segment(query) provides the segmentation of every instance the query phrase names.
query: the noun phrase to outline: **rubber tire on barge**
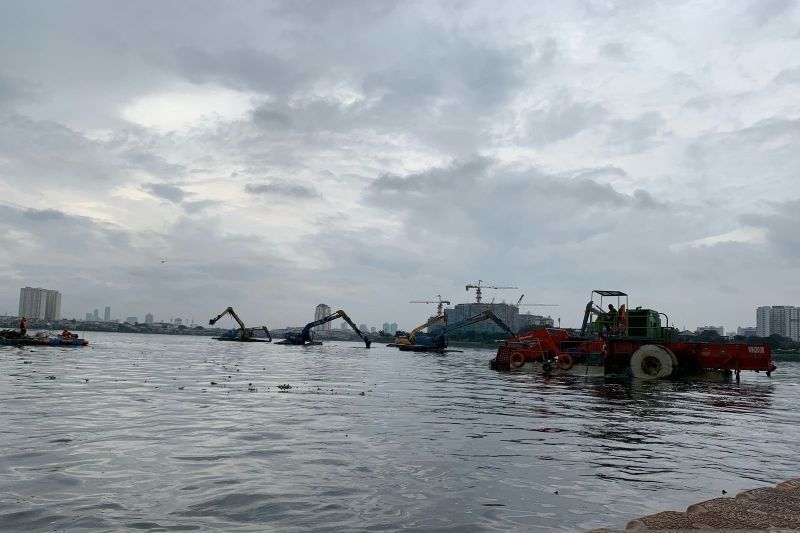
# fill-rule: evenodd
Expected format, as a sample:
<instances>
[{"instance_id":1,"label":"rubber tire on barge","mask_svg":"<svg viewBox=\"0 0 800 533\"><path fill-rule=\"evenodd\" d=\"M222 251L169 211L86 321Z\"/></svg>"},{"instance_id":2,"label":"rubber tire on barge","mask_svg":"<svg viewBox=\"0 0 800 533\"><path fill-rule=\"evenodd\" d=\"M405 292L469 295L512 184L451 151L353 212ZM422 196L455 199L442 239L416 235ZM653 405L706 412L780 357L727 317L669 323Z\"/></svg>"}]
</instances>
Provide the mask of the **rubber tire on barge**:
<instances>
[{"instance_id":1,"label":"rubber tire on barge","mask_svg":"<svg viewBox=\"0 0 800 533\"><path fill-rule=\"evenodd\" d=\"M666 378L671 376L677 369L677 358L668 348L658 345L649 344L640 346L631 356L629 366L632 377L644 380L653 380Z\"/></svg>"}]
</instances>

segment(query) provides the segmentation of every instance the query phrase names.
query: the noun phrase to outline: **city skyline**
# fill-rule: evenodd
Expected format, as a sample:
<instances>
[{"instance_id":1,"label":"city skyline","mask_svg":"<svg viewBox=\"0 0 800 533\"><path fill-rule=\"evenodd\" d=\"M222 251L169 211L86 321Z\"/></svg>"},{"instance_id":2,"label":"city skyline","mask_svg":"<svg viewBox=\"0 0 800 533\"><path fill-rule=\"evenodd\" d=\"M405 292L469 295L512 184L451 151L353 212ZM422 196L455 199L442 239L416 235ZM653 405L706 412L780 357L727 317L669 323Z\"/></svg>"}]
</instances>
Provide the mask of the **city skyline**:
<instances>
[{"instance_id":1,"label":"city skyline","mask_svg":"<svg viewBox=\"0 0 800 533\"><path fill-rule=\"evenodd\" d=\"M209 317L231 304L249 324L304 324L312 307L322 300L354 318L389 317L401 324L416 324L427 314L406 302L442 295L455 302L469 302L463 286L481 279L520 289L530 301L557 302L562 325L578 326L591 289L618 289L631 294L631 304L658 309L679 326L722 324L729 329L752 323L752 309L764 302L800 302L797 176L800 170L799 56L800 5L795 2L671 1L669 10L658 2L507 2L501 10L482 2L345 3L327 10L314 3L209 5L187 10L182 4L21 2L11 0L0 19L0 160L2 167L0 299L13 313L19 286L61 287L64 315L81 316L108 301L119 318L153 312L161 316ZM485 298L515 302L519 294L486 291Z\"/></svg>"},{"instance_id":2,"label":"city skyline","mask_svg":"<svg viewBox=\"0 0 800 533\"><path fill-rule=\"evenodd\" d=\"M752 322L747 322L733 326L693 325L687 328L673 323L679 329L693 330L697 333L707 330L713 330L722 335L742 334L745 329L748 337L752 334L762 337L774 333L796 340L800 340L800 306L760 306L755 308L755 326L751 326ZM533 314L529 311L520 314L518 306L504 301L498 303L480 303L481 309L490 308L515 331L530 325L542 325L555 328L562 318ZM450 323L462 320L477 313L473 307L479 304L468 301L444 308L444 312L448 315ZM399 329L408 330L419 324L409 324L400 328L396 323L383 322L383 326L364 323L365 331L375 333L370 330L395 332ZM109 321L111 306L105 306L103 319L99 318L99 308L85 314L85 321ZM143 323L183 323L183 317L173 317L156 321L153 314L149 312L144 314ZM20 289L19 307L22 311L24 291L29 290L43 291L56 294L60 310L61 296L59 291L37 288L25 287ZM332 313L331 307L326 304L318 304L315 309L313 320L317 320ZM475 329L500 330L494 323L486 322L477 325ZM138 315L128 315L124 318L115 318L110 321L125 322L134 318L138 319ZM349 329L346 323L337 319L339 329ZM328 327L322 331L332 330L334 321L322 325ZM785 325L779 325L774 328L770 327L770 323L783 324L785 320ZM301 322L290 327L302 327L306 322ZM189 318L188 323L194 325L194 318ZM775 319L776 313L780 313L780 318ZM576 327L564 323L564 327ZM429 314L419 321L427 320Z\"/></svg>"}]
</instances>

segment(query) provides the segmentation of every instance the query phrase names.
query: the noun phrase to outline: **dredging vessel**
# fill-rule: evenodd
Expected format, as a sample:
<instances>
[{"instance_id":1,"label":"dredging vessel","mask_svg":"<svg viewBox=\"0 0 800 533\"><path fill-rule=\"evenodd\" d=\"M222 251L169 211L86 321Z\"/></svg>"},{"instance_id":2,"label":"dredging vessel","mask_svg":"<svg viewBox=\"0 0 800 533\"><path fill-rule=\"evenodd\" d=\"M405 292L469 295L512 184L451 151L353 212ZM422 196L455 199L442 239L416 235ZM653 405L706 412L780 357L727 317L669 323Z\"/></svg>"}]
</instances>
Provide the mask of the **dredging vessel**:
<instances>
[{"instance_id":1,"label":"dredging vessel","mask_svg":"<svg viewBox=\"0 0 800 533\"><path fill-rule=\"evenodd\" d=\"M239 325L238 329L234 328L225 332L218 337L212 337L216 340L221 341L248 342L272 342L271 334L266 326L262 326L255 328L247 328L243 322L235 312L232 307L228 306L222 313L209 320L209 325L213 325L227 314L231 316ZM256 337L255 332L258 329L262 329L265 333L267 340Z\"/></svg>"},{"instance_id":2,"label":"dredging vessel","mask_svg":"<svg viewBox=\"0 0 800 533\"><path fill-rule=\"evenodd\" d=\"M11 346L46 346L77 347L88 346L88 340L81 338L76 334L66 331L58 335L43 333L39 333L33 336L23 335L16 331L12 330L2 330L0 333L0 345Z\"/></svg>"},{"instance_id":3,"label":"dredging vessel","mask_svg":"<svg viewBox=\"0 0 800 533\"><path fill-rule=\"evenodd\" d=\"M541 327L529 333L503 341L490 365L494 370L525 370L547 374L567 374L587 376L618 375L648 380L682 377L711 377L730 379L734 374L738 382L741 371L765 372L768 378L775 369L770 346L761 344L688 341L678 340L677 329L670 326L668 316L656 310L640 308L628 309L628 295L622 291L594 290L586 306L580 334L575 335L564 329ZM603 308L608 299L615 299L618 307Z\"/></svg>"}]
</instances>

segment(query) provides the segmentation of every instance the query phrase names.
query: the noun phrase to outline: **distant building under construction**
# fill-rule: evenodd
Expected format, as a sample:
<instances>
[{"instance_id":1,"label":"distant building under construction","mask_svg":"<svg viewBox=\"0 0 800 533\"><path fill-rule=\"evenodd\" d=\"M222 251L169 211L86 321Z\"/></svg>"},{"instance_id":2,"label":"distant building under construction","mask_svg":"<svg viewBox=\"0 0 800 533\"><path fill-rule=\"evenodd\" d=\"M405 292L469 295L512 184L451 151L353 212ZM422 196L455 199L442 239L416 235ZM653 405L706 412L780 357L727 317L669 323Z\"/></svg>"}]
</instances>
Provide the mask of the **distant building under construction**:
<instances>
[{"instance_id":1,"label":"distant building under construction","mask_svg":"<svg viewBox=\"0 0 800 533\"><path fill-rule=\"evenodd\" d=\"M454 306L454 308L445 308L444 312L447 316L447 320L448 324L453 324L464 320L487 310L490 310L514 331L518 330L519 307L505 303L494 304L492 303L462 303ZM502 332L501 328L489 319L463 328L459 331Z\"/></svg>"}]
</instances>

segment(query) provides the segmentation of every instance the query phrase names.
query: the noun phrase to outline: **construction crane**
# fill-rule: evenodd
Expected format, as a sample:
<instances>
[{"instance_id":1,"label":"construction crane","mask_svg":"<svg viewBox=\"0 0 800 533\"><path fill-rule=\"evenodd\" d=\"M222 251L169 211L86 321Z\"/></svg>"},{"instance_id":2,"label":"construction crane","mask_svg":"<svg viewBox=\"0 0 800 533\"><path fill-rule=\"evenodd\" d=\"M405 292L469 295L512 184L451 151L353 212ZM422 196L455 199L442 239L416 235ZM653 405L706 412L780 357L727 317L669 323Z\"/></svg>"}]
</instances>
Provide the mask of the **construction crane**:
<instances>
[{"instance_id":1,"label":"construction crane","mask_svg":"<svg viewBox=\"0 0 800 533\"><path fill-rule=\"evenodd\" d=\"M441 295L437 295L437 300L433 301L426 300L424 301L410 301L410 303L419 303L426 304L437 303L437 316L442 314L443 308L443 304L451 305L450 301L442 299Z\"/></svg>"},{"instance_id":2,"label":"construction crane","mask_svg":"<svg viewBox=\"0 0 800 533\"><path fill-rule=\"evenodd\" d=\"M477 284L469 284L465 286L467 291L473 288L476 289L476 301L479 305L481 303L482 295L482 289L518 289L518 287L508 286L496 286L482 285L483 280L479 280Z\"/></svg>"}]
</instances>

